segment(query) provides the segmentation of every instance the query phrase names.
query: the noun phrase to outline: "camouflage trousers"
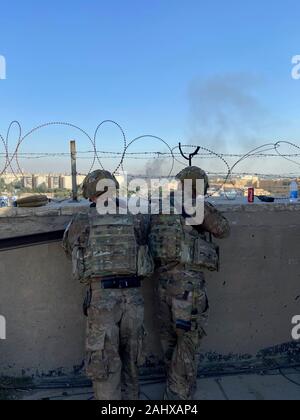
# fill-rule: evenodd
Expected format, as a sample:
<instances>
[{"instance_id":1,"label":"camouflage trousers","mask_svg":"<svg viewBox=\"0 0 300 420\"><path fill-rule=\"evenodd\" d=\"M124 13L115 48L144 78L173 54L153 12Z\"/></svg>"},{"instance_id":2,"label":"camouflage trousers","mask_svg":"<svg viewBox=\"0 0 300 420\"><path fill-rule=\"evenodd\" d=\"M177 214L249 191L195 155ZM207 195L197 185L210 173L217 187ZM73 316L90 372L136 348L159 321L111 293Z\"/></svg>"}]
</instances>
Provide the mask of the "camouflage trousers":
<instances>
[{"instance_id":1,"label":"camouflage trousers","mask_svg":"<svg viewBox=\"0 0 300 420\"><path fill-rule=\"evenodd\" d=\"M199 353L201 341L205 334L204 328L207 322L209 306L205 286L204 274L177 268L168 271L160 270L159 275L158 293L159 309L160 331L161 341L164 353L167 372L167 385L165 397L166 400L189 400L193 399L197 384L197 377L199 361Z\"/></svg>"},{"instance_id":2,"label":"camouflage trousers","mask_svg":"<svg viewBox=\"0 0 300 420\"><path fill-rule=\"evenodd\" d=\"M141 289L104 290L97 284L93 284L91 305L88 311L88 320L86 344L86 366L87 376L93 381L96 400L139 400L139 387L138 366L141 353L144 331L143 327L144 317L144 304Z\"/></svg>"}]
</instances>

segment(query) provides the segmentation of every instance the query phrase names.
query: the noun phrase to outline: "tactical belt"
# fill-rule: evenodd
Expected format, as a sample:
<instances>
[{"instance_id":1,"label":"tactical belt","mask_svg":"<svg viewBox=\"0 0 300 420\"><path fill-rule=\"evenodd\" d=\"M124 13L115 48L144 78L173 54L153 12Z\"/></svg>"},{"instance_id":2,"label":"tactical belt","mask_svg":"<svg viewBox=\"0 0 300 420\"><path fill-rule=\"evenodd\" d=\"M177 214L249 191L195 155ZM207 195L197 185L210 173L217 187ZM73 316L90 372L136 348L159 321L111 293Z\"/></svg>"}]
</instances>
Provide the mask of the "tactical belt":
<instances>
[{"instance_id":1,"label":"tactical belt","mask_svg":"<svg viewBox=\"0 0 300 420\"><path fill-rule=\"evenodd\" d=\"M141 286L141 278L139 277L119 277L115 278L111 278L99 279L100 280L102 289L121 289L140 288ZM97 280L98 279L93 279L93 281Z\"/></svg>"}]
</instances>

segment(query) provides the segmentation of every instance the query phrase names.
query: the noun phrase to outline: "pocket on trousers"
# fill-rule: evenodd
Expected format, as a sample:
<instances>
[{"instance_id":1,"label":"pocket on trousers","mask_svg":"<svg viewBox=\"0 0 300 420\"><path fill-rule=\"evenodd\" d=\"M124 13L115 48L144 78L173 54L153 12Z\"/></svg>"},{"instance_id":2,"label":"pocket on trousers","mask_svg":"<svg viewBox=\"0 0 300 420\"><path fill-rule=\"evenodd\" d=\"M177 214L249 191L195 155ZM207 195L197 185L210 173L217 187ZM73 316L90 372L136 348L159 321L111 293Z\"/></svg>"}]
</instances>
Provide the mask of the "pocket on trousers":
<instances>
[{"instance_id":1,"label":"pocket on trousers","mask_svg":"<svg viewBox=\"0 0 300 420\"><path fill-rule=\"evenodd\" d=\"M175 323L178 330L182 330L187 332L191 330L192 326L191 322L192 320L192 315L193 307L192 303L187 300L182 299L181 297L177 297L172 299L172 311L173 319Z\"/></svg>"},{"instance_id":2,"label":"pocket on trousers","mask_svg":"<svg viewBox=\"0 0 300 420\"><path fill-rule=\"evenodd\" d=\"M87 353L86 358L86 371L87 375L91 380L96 381L108 379L109 375L109 361L106 354L105 349L105 342L106 336L105 332L97 331L93 329L93 331L90 331L87 338L86 349Z\"/></svg>"}]
</instances>

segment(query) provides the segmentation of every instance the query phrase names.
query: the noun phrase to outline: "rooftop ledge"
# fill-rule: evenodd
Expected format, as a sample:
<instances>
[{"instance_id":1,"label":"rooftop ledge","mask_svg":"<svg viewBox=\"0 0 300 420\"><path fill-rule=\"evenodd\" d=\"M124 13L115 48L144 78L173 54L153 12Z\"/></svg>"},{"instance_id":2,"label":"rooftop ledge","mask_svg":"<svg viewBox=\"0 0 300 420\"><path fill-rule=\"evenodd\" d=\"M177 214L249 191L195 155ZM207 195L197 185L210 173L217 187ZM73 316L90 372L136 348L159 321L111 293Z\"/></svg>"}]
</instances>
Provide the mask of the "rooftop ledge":
<instances>
[{"instance_id":1,"label":"rooftop ledge","mask_svg":"<svg viewBox=\"0 0 300 420\"><path fill-rule=\"evenodd\" d=\"M87 202L74 203L68 202L57 204L50 204L47 206L36 208L14 208L12 207L0 208L0 218L12 218L41 217L71 216L79 212L86 212L89 210L89 206ZM255 203L251 204L231 201L208 200L213 204L221 211L227 213L232 213L241 212L245 213L262 212L300 211L300 202L291 204L287 201L283 201L276 203Z\"/></svg>"}]
</instances>

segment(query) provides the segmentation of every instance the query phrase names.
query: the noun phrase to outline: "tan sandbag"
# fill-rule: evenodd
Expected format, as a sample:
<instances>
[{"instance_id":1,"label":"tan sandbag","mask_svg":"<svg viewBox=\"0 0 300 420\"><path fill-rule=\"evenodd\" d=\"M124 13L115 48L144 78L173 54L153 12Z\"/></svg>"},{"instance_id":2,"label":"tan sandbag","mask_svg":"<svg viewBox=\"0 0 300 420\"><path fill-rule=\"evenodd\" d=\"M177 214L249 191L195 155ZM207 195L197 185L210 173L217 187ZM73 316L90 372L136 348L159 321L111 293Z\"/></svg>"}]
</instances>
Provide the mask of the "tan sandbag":
<instances>
[{"instance_id":1,"label":"tan sandbag","mask_svg":"<svg viewBox=\"0 0 300 420\"><path fill-rule=\"evenodd\" d=\"M43 195L35 195L27 197L19 199L16 201L17 207L26 208L41 207L47 205L49 201L47 196Z\"/></svg>"}]
</instances>

